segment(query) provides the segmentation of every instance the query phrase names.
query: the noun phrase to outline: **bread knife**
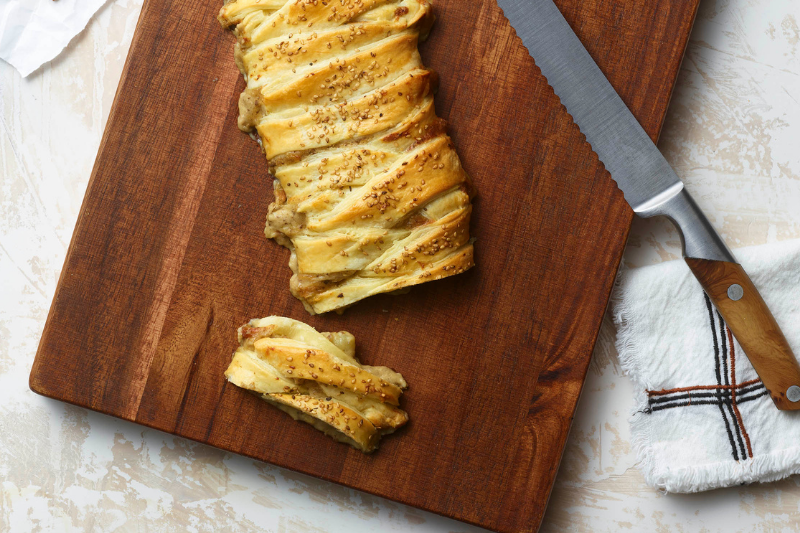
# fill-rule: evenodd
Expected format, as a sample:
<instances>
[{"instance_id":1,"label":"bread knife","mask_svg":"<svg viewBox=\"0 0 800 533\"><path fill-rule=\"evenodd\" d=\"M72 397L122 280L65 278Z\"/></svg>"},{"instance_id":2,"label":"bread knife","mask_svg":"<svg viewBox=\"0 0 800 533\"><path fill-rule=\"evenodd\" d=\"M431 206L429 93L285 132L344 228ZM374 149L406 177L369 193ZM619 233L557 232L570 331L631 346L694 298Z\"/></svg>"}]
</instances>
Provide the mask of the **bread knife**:
<instances>
[{"instance_id":1,"label":"bread knife","mask_svg":"<svg viewBox=\"0 0 800 533\"><path fill-rule=\"evenodd\" d=\"M686 189L681 181L621 99L584 47L552 0L497 0L501 8L544 76L622 192L635 213L642 217L667 216L680 232L685 261L731 330L763 382L777 408L783 410L800 410L800 366L770 310L746 273Z\"/></svg>"}]
</instances>

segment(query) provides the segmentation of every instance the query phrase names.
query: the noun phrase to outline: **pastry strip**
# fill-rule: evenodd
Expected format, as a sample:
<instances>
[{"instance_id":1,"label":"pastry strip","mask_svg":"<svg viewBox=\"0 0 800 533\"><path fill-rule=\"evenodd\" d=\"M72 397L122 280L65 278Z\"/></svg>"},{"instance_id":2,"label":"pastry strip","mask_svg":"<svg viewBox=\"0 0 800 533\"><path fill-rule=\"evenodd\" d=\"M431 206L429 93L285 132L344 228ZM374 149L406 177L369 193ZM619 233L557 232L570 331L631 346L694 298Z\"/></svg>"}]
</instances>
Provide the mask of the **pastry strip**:
<instances>
[{"instance_id":1,"label":"pastry strip","mask_svg":"<svg viewBox=\"0 0 800 533\"><path fill-rule=\"evenodd\" d=\"M435 116L433 101L438 76L423 65L416 44L427 35L433 22L431 4L424 0L236 0L223 6L218 20L236 34L235 58L248 84L240 99L239 127L257 138L267 158L274 181L275 200L269 207L265 234L290 250L291 290L311 314L339 310L369 296L392 291L461 273L474 265L469 226L473 188L441 120Z\"/></svg>"}]
</instances>

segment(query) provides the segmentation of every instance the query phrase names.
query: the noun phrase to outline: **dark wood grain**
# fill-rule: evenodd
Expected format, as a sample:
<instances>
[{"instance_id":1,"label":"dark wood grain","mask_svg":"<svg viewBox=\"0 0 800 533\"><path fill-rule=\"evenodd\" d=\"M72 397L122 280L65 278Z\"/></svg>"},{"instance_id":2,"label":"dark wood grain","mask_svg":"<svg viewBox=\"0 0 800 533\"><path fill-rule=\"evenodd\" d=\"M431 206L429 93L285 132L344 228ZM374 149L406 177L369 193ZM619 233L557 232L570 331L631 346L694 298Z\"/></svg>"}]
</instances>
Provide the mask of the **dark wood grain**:
<instances>
[{"instance_id":1,"label":"dark wood grain","mask_svg":"<svg viewBox=\"0 0 800 533\"><path fill-rule=\"evenodd\" d=\"M793 386L800 386L800 365L775 318L755 286L741 265L735 263L692 258L687 258L686 262L742 347L778 409L785 410L800 410L800 401L791 401L787 396L787 390ZM737 285L744 291L737 301L729 297L728 289L733 285Z\"/></svg>"},{"instance_id":2,"label":"dark wood grain","mask_svg":"<svg viewBox=\"0 0 800 533\"><path fill-rule=\"evenodd\" d=\"M217 1L148 0L145 4L31 374L31 388L36 392L499 531L536 531L544 512L633 215L493 1L436 0L437 25L422 51L426 63L442 75L436 104L479 191L473 220L478 267L463 275L414 288L409 295L373 297L340 315L310 317L289 293L288 253L261 234L272 187L259 148L236 128L237 96L244 87L232 60L233 38L216 23ZM235 328L249 319L272 314L301 319L324 331L348 330L356 335L362 360L399 370L411 384L404 403L412 422L369 457L336 443L223 381L223 372L236 345ZM699 0L560 0L559 7L651 137L658 136Z\"/></svg>"}]
</instances>

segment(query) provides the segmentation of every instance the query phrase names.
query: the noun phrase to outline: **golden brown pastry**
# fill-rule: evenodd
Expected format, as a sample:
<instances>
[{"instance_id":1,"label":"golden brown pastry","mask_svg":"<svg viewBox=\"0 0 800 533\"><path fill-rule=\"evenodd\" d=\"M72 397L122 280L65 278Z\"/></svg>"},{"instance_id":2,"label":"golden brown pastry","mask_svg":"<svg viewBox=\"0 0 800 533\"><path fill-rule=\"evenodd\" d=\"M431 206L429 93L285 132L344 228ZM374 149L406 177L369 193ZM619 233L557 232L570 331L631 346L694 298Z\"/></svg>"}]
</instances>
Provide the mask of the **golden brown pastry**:
<instances>
[{"instance_id":1,"label":"golden brown pastry","mask_svg":"<svg viewBox=\"0 0 800 533\"><path fill-rule=\"evenodd\" d=\"M461 273L473 266L473 248L469 233L471 185L445 129L445 123L435 115L433 97L437 84L436 74L423 66L416 44L428 34L434 18L427 0L236 0L223 6L219 18L224 27L233 27L238 39L235 50L236 61L248 84L240 99L239 128L256 136L268 159L274 182L275 201L270 205L265 235L291 250L292 291L312 314L340 309L366 297Z\"/></svg>"},{"instance_id":2,"label":"golden brown pastry","mask_svg":"<svg viewBox=\"0 0 800 533\"><path fill-rule=\"evenodd\" d=\"M224 375L231 383L258 394L265 400L291 415L294 419L306 422L341 442L345 442L364 452L373 452L377 447L381 436L393 432L408 421L408 415L398 407L400 397L407 384L401 375L385 367L372 367L360 364L355 355L355 339L349 332L319 333L308 325L288 318L270 317L252 321L238 330L240 345Z\"/></svg>"}]
</instances>

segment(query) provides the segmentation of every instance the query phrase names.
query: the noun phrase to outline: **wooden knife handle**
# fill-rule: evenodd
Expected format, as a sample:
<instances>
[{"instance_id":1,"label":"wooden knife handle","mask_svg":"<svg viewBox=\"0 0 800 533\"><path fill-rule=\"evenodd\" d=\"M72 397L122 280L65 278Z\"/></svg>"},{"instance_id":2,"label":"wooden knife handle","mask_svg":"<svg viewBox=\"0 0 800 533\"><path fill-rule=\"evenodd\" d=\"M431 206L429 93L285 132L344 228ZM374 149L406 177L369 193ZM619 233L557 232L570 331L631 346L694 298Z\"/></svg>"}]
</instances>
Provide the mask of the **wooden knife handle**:
<instances>
[{"instance_id":1,"label":"wooden knife handle","mask_svg":"<svg viewBox=\"0 0 800 533\"><path fill-rule=\"evenodd\" d=\"M800 410L800 366L775 319L761 296L741 265L735 263L702 259L686 258L686 262L744 350L748 358L763 382L777 408L781 410Z\"/></svg>"}]
</instances>

